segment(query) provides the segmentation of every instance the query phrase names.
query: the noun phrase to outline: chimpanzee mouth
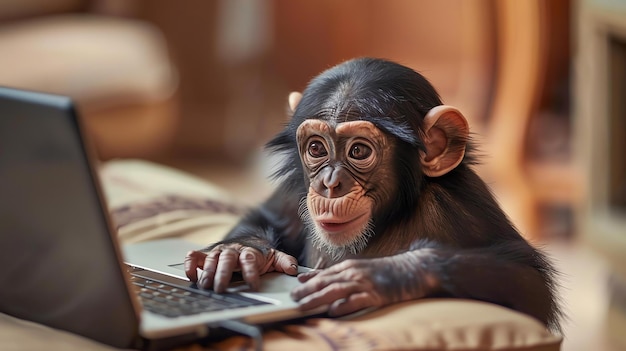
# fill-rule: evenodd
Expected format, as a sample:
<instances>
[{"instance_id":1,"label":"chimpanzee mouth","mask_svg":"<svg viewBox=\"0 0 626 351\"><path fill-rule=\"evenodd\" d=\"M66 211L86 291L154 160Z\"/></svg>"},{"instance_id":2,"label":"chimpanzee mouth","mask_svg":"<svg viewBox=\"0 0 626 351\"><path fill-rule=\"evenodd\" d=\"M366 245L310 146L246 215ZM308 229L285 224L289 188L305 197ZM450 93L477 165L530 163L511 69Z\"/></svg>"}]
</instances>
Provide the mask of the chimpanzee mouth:
<instances>
[{"instance_id":1,"label":"chimpanzee mouth","mask_svg":"<svg viewBox=\"0 0 626 351\"><path fill-rule=\"evenodd\" d=\"M319 220L317 221L321 229L322 229L330 234L342 233L347 231L351 231L358 228L362 228L366 224L367 220L367 213L364 213L352 219L345 221L338 219L331 219Z\"/></svg>"}]
</instances>

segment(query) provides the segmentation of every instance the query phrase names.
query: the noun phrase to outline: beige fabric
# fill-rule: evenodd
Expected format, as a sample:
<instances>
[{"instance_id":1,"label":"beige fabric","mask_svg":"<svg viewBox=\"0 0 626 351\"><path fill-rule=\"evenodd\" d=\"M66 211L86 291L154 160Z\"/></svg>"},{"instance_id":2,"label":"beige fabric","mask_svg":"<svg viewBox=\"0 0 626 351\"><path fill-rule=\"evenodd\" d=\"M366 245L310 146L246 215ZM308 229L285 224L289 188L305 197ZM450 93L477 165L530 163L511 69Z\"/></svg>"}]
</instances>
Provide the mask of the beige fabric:
<instances>
[{"instance_id":1,"label":"beige fabric","mask_svg":"<svg viewBox=\"0 0 626 351\"><path fill-rule=\"evenodd\" d=\"M145 101L160 101L172 95L175 89L176 73L167 59L168 55L164 40L158 31L146 23L132 20L82 14L52 16L34 20L27 20L6 25L0 28L0 45L3 53L0 57L0 84L12 87L35 90L71 96L81 105L88 103L91 110L96 105L101 108Z\"/></svg>"},{"instance_id":2,"label":"beige fabric","mask_svg":"<svg viewBox=\"0 0 626 351\"><path fill-rule=\"evenodd\" d=\"M361 351L366 350L534 350L538 351L559 350L561 339L549 333L538 321L526 316L492 304L466 300L434 299L404 303L389 307L349 320L315 319L303 325L291 325L282 330L267 331L264 336L265 350L296 350L300 351L347 350ZM236 337L211 346L214 350L254 350L250 338Z\"/></svg>"},{"instance_id":3,"label":"beige fabric","mask_svg":"<svg viewBox=\"0 0 626 351\"><path fill-rule=\"evenodd\" d=\"M52 329L42 325L22 320L0 313L0 350L7 351L66 351L73 350L96 351L109 351L118 350L85 338L63 331Z\"/></svg>"},{"instance_id":4,"label":"beige fabric","mask_svg":"<svg viewBox=\"0 0 626 351\"><path fill-rule=\"evenodd\" d=\"M376 350L499 350L551 351L560 349L561 337L552 335L541 323L528 316L493 304L459 299L425 299L395 305L349 318L338 319L316 318L301 324L293 323L281 328L275 328L264 332L264 349L273 351ZM231 206L226 195L219 189L189 175L164 167L141 161L116 161L102 165L101 172L106 196L120 224L120 236L125 243L156 239L175 235L204 245L221 237L239 218L238 214L225 212ZM50 351L76 349L91 351L102 351L111 349L86 339L0 314L0 350L46 350ZM233 337L220 342L204 346L194 345L177 349L179 351L220 350L254 350L254 343L247 337ZM187 209L170 211L173 207L158 205L164 212L155 211L153 216L143 217L135 214L153 213L145 210L149 204L170 199L179 202L182 196L192 200L182 205L197 208L192 211ZM220 201L225 206L205 206L207 199ZM136 206L143 210L133 214L120 209L130 209Z\"/></svg>"},{"instance_id":5,"label":"beige fabric","mask_svg":"<svg viewBox=\"0 0 626 351\"><path fill-rule=\"evenodd\" d=\"M560 349L561 338L550 334L538 321L526 316L495 305L473 301L445 299L434 299L404 303L389 307L349 320L314 319L304 324L294 324L278 329L267 331L264 335L264 350L279 351L314 351L337 350L372 351L377 350L492 350L556 351ZM64 350L73 349L91 351L104 351L112 348L80 337L0 314L0 349L10 351L33 350ZM233 337L221 342L203 347L199 345L177 348L178 351L222 350L254 350L254 343L248 337Z\"/></svg>"},{"instance_id":6,"label":"beige fabric","mask_svg":"<svg viewBox=\"0 0 626 351\"><path fill-rule=\"evenodd\" d=\"M178 237L196 243L200 246L217 241L224 236L239 219L244 210L233 205L230 197L221 189L193 176L174 169L148 162L135 160L115 160L102 164L100 171L104 191L109 207L113 213L113 219L123 219L119 209L128 208L136 208L142 212L153 212L152 216L130 219L118 224L119 239L122 244L173 237ZM227 210L221 211L211 211L210 209L186 208L181 209L177 208L167 210L162 204L174 196L178 199L184 197L190 201L213 200Z\"/></svg>"}]
</instances>

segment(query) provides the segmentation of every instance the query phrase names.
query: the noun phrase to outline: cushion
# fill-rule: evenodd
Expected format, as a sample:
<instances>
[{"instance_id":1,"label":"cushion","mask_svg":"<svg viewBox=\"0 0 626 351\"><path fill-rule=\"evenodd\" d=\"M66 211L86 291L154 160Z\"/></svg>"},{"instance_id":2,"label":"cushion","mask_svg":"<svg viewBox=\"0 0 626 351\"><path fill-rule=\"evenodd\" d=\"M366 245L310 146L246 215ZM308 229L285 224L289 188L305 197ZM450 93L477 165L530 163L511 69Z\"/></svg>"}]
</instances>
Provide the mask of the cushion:
<instances>
[{"instance_id":1,"label":"cushion","mask_svg":"<svg viewBox=\"0 0 626 351\"><path fill-rule=\"evenodd\" d=\"M141 21L102 16L81 14L77 15L60 15L15 22L0 27L0 46L4 49L0 59L0 84L18 88L35 90L70 96L80 104L102 108L138 103L138 101L151 101L162 100L173 94L177 81L176 73L170 62L165 41L157 29Z\"/></svg>"},{"instance_id":2,"label":"cushion","mask_svg":"<svg viewBox=\"0 0 626 351\"><path fill-rule=\"evenodd\" d=\"M266 331L263 336L264 349L275 351L303 351L348 350L361 351L372 350L497 350L554 351L560 349L561 338L551 334L538 322L532 318L496 305L474 301L453 299L425 299L391 306L350 319L334 319L316 318L301 324L292 324ZM66 332L54 330L40 325L0 314L0 350L60 350L77 349L89 351L113 350L106 346ZM254 342L248 337L233 337L204 347L197 345L182 347L178 351L211 350L254 350Z\"/></svg>"},{"instance_id":3,"label":"cushion","mask_svg":"<svg viewBox=\"0 0 626 351\"><path fill-rule=\"evenodd\" d=\"M100 168L100 175L103 185L103 190L110 210L113 223L117 228L120 241L123 244L174 237L180 238L196 243L200 246L220 240L239 219L244 212L245 208L236 206L227 192L201 179L175 169L144 161L134 160L115 160L104 163Z\"/></svg>"},{"instance_id":4,"label":"cushion","mask_svg":"<svg viewBox=\"0 0 626 351\"><path fill-rule=\"evenodd\" d=\"M264 333L264 345L266 350L296 350L303 351L342 350L527 350L545 351L559 350L561 338L551 334L537 321L530 317L493 304L459 299L424 299L390 306L354 318L336 319L317 318L302 324L294 324ZM246 337L234 337L212 346L220 350L253 350L252 341Z\"/></svg>"},{"instance_id":5,"label":"cushion","mask_svg":"<svg viewBox=\"0 0 626 351\"><path fill-rule=\"evenodd\" d=\"M485 302L457 299L423 299L388 306L368 313L360 313L342 318L313 318L301 323L288 323L265 331L263 336L264 350L297 350L301 351L346 350L526 350L542 351L559 350L563 338L552 334L538 321L528 316L509 309ZM195 242L202 246L220 239L237 221L244 209L233 204L224 191L200 179L173 169L142 161L110 161L101 167L103 186L114 221L118 227L121 241L126 243L176 236ZM111 348L80 337L0 314L0 350L63 350L67 349L106 350ZM254 350L254 340L239 335L205 346L194 345L178 349L184 351L211 349L224 350Z\"/></svg>"}]
</instances>

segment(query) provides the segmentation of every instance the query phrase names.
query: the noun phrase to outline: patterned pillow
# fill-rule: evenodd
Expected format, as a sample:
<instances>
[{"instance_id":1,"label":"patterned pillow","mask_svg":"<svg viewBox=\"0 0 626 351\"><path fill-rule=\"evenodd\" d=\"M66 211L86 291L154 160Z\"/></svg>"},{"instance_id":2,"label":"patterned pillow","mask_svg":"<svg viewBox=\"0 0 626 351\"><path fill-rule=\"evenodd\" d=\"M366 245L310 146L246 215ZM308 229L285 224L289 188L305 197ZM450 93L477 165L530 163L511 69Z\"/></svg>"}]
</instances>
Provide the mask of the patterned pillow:
<instances>
[{"instance_id":1,"label":"patterned pillow","mask_svg":"<svg viewBox=\"0 0 626 351\"><path fill-rule=\"evenodd\" d=\"M245 211L243 207L235 205L227 194L222 190L208 182L177 170L152 163L135 160L116 160L102 164L100 168L100 176L112 219L113 225L117 228L119 237L122 244L132 243L169 237L176 237L197 243L202 246L221 239L225 234L238 220Z\"/></svg>"}]
</instances>

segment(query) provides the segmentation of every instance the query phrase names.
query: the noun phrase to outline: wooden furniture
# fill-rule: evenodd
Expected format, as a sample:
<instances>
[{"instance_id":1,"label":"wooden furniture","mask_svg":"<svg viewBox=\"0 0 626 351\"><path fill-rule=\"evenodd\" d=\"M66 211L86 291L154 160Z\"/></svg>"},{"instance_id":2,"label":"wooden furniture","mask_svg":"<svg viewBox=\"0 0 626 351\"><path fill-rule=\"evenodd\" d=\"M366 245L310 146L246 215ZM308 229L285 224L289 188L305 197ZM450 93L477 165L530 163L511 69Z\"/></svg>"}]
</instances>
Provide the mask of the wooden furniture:
<instances>
[{"instance_id":1,"label":"wooden furniture","mask_svg":"<svg viewBox=\"0 0 626 351\"><path fill-rule=\"evenodd\" d=\"M626 85L626 5L619 1L602 1L578 0L576 36L578 49L575 71L576 83L575 91L576 135L576 155L585 172L585 185L588 194L587 200L578 207L579 225L583 234L583 239L598 251L606 261L611 275L607 282L609 299L606 322L609 336L622 350L626 345L626 337L623 332L626 327L626 160L626 102L624 96Z\"/></svg>"},{"instance_id":2,"label":"wooden furniture","mask_svg":"<svg viewBox=\"0 0 626 351\"><path fill-rule=\"evenodd\" d=\"M532 119L537 117L538 106L546 83L547 67L549 58L550 31L554 30L547 15L547 3L539 0L520 1L506 0L495 2L497 37L496 81L494 85L490 116L486 124L485 143L489 155L482 170L482 174L492 186L500 201L512 220L528 238L534 241L544 239L540 235L539 211L542 203L556 203L574 206L581 201L580 178L578 170L569 162L545 162L534 160L528 154L527 143L538 142L529 139L529 132ZM567 36L556 40L568 40Z\"/></svg>"}]
</instances>

